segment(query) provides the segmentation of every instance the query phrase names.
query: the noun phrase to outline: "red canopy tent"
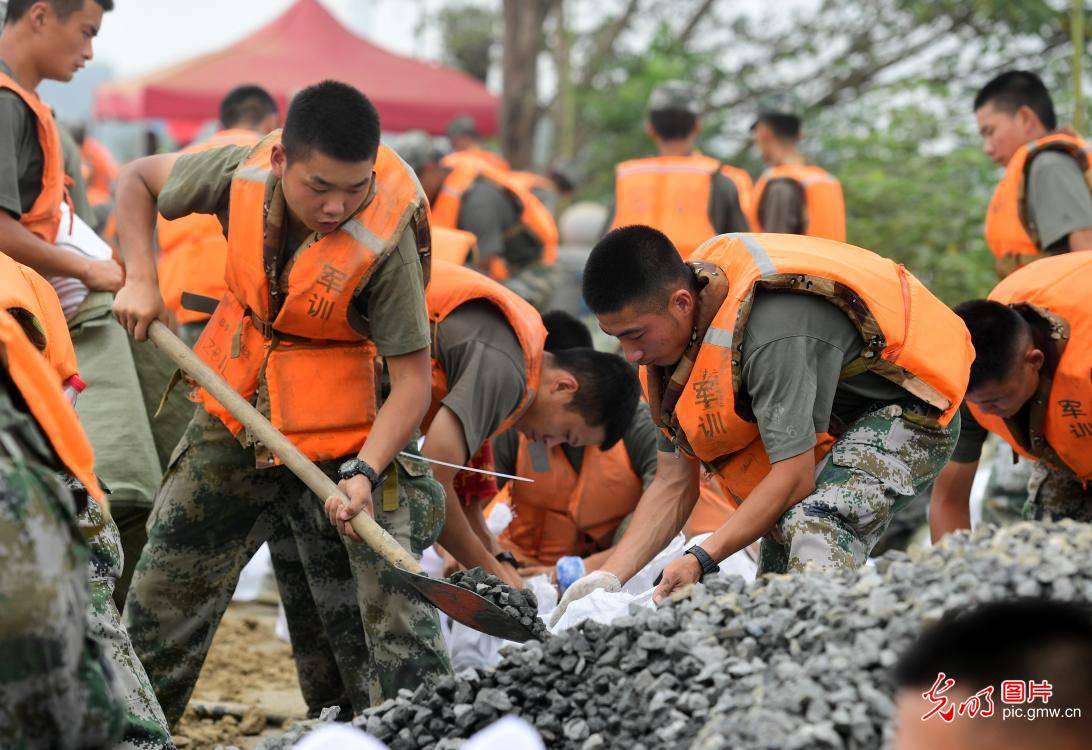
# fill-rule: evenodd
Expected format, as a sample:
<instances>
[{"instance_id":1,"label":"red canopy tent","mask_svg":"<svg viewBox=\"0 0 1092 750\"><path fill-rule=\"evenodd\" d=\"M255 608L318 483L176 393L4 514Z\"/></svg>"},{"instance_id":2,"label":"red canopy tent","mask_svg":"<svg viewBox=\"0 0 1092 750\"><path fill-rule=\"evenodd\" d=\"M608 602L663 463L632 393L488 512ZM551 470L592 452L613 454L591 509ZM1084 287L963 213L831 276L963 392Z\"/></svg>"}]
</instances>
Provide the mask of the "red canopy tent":
<instances>
[{"instance_id":1,"label":"red canopy tent","mask_svg":"<svg viewBox=\"0 0 1092 750\"><path fill-rule=\"evenodd\" d=\"M94 94L95 118L126 120L160 118L167 120L174 134L185 141L193 137L202 124L216 117L221 98L236 85L252 83L266 87L285 111L291 95L308 85L329 78L348 82L366 93L378 109L384 130L396 132L419 128L438 135L456 114L470 113L482 134L493 134L497 127L499 102L480 82L456 70L391 53L347 31L317 0L301 0L271 23L226 48L134 79L102 85Z\"/></svg>"}]
</instances>

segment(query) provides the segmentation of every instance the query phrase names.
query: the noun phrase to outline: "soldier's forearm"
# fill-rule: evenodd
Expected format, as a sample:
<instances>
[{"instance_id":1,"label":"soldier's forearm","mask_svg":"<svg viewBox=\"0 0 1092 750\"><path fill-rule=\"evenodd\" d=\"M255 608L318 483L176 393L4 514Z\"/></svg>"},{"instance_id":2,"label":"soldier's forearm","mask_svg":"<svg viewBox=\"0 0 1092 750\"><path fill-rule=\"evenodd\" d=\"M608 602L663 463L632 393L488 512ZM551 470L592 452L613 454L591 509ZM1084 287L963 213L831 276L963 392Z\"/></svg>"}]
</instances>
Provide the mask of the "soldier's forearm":
<instances>
[{"instance_id":1,"label":"soldier's forearm","mask_svg":"<svg viewBox=\"0 0 1092 750\"><path fill-rule=\"evenodd\" d=\"M953 461L948 463L940 473L935 481L931 497L929 515L931 538L934 544L947 534L957 530L970 529L970 518L969 501L978 462L968 463L958 463Z\"/></svg>"},{"instance_id":2,"label":"soldier's forearm","mask_svg":"<svg viewBox=\"0 0 1092 750\"><path fill-rule=\"evenodd\" d=\"M32 233L17 220L5 211L0 210L0 244L3 248L3 252L18 262L29 267L44 276L59 276L82 279L89 261L78 254L61 249L50 243L44 241Z\"/></svg>"}]
</instances>

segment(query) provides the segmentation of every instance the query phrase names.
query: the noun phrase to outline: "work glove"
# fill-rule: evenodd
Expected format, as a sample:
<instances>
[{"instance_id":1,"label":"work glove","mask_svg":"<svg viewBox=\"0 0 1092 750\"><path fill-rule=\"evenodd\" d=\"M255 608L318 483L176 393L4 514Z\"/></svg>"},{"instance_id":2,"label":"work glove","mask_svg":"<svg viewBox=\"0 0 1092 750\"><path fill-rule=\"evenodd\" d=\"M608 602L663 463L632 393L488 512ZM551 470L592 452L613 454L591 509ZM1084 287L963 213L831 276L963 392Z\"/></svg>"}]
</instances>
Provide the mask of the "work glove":
<instances>
[{"instance_id":1,"label":"work glove","mask_svg":"<svg viewBox=\"0 0 1092 750\"><path fill-rule=\"evenodd\" d=\"M586 596L596 590L604 590L611 593L620 591L622 584L619 578L614 574L604 571L594 571L573 582L566 591L550 619L549 627L555 626L571 603Z\"/></svg>"}]
</instances>

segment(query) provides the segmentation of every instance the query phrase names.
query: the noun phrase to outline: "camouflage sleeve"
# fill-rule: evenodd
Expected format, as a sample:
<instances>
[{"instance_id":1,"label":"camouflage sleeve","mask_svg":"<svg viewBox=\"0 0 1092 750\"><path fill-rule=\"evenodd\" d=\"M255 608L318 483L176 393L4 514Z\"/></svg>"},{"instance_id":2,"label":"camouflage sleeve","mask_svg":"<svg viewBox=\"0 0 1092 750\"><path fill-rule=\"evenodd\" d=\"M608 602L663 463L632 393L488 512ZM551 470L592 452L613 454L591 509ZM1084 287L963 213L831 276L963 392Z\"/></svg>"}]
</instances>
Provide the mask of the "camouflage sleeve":
<instances>
[{"instance_id":1,"label":"camouflage sleeve","mask_svg":"<svg viewBox=\"0 0 1092 750\"><path fill-rule=\"evenodd\" d=\"M961 424L961 430L954 450L950 460L959 463L973 463L978 461L981 457L983 446L988 433L977 421L967 406L966 401L960 406Z\"/></svg>"}]
</instances>

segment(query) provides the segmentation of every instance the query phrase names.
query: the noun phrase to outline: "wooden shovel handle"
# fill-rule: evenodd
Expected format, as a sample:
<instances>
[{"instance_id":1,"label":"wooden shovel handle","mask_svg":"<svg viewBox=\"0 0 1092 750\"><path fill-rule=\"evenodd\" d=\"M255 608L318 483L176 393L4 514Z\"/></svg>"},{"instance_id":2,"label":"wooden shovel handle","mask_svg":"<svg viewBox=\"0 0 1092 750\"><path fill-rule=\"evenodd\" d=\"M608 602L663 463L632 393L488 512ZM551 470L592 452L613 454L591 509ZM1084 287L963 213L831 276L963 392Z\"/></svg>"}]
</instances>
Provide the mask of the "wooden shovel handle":
<instances>
[{"instance_id":1,"label":"wooden shovel handle","mask_svg":"<svg viewBox=\"0 0 1092 750\"><path fill-rule=\"evenodd\" d=\"M348 499L339 487L270 422L191 350L168 328L156 320L149 328L148 336L175 364L215 398L260 442L274 454L324 502L327 498L336 497L347 503ZM370 548L393 565L416 574L423 572L412 555L365 513L361 511L351 521L351 526Z\"/></svg>"}]
</instances>

